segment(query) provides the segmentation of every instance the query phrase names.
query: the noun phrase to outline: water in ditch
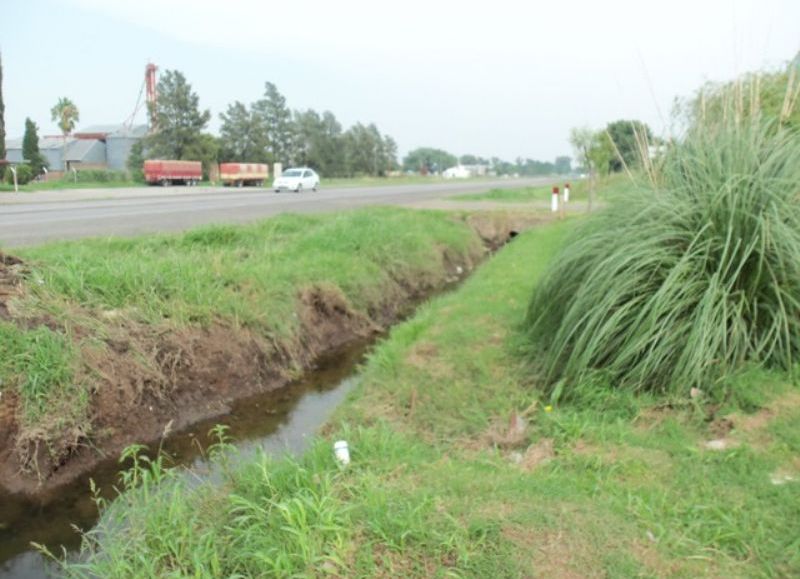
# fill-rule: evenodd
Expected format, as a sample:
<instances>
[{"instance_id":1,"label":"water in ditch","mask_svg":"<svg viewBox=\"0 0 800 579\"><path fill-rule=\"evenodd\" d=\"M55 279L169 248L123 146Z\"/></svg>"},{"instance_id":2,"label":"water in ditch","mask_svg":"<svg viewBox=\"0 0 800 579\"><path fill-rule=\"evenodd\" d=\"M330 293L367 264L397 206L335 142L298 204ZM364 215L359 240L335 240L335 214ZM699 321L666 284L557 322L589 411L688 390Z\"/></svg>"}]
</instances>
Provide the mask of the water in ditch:
<instances>
[{"instance_id":1,"label":"water in ditch","mask_svg":"<svg viewBox=\"0 0 800 579\"><path fill-rule=\"evenodd\" d=\"M207 435L215 424L225 424L243 456L260 448L275 454L303 452L310 439L356 383L356 369L372 341L363 341L327 357L316 368L302 379L282 389L256 395L236 402L228 415L192 425L190 429L172 434L164 443L163 448L175 463L203 470L205 463L204 449L214 442ZM58 489L55 496L37 499L7 494L0 488L0 577L17 579L47 577L49 566L47 560L31 546L31 541L43 544L58 554L62 547L72 551L80 546L80 536L72 526L87 530L97 522L98 512L89 492L89 477L101 487L106 497L114 497L114 486L118 480L119 463L115 460L110 460L70 485Z\"/></svg>"}]
</instances>

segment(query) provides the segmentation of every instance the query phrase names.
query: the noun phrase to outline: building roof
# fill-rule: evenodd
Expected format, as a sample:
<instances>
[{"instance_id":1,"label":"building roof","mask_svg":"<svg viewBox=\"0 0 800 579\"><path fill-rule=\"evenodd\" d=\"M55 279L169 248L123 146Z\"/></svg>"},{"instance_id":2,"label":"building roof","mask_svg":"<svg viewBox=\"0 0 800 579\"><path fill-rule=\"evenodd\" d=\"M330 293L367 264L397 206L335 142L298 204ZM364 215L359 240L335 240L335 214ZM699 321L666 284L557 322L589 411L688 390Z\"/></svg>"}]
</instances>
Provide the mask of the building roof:
<instances>
[{"instance_id":1,"label":"building roof","mask_svg":"<svg viewBox=\"0 0 800 579\"><path fill-rule=\"evenodd\" d=\"M62 136L43 136L39 138L39 150L48 149L59 149L63 147L65 141ZM23 137L10 139L6 140L6 146L7 150L16 149L22 149L23 145ZM68 144L75 140L73 137L67 137L66 142Z\"/></svg>"},{"instance_id":2,"label":"building roof","mask_svg":"<svg viewBox=\"0 0 800 579\"><path fill-rule=\"evenodd\" d=\"M68 145L75 140L74 137L67 136L66 139L62 136L42 136L39 140L39 150L48 149L60 149L64 147L65 143Z\"/></svg>"},{"instance_id":3,"label":"building roof","mask_svg":"<svg viewBox=\"0 0 800 579\"><path fill-rule=\"evenodd\" d=\"M82 161L90 151L99 141L92 139L77 139L68 143L64 157L66 161Z\"/></svg>"},{"instance_id":4,"label":"building roof","mask_svg":"<svg viewBox=\"0 0 800 579\"><path fill-rule=\"evenodd\" d=\"M148 130L147 125L108 124L107 124L93 125L85 127L80 130L75 132L74 136L78 138L93 138L102 140L109 137L114 138L140 138L145 136Z\"/></svg>"},{"instance_id":5,"label":"building roof","mask_svg":"<svg viewBox=\"0 0 800 579\"><path fill-rule=\"evenodd\" d=\"M73 137L67 137L66 142L66 153L63 158L67 161L82 161L95 145L100 141L96 139L77 139ZM61 150L64 146L65 141L63 137L57 136L44 136L39 139L39 151L52 150ZM9 139L6 144L7 150L22 150L22 138L15 139Z\"/></svg>"}]
</instances>

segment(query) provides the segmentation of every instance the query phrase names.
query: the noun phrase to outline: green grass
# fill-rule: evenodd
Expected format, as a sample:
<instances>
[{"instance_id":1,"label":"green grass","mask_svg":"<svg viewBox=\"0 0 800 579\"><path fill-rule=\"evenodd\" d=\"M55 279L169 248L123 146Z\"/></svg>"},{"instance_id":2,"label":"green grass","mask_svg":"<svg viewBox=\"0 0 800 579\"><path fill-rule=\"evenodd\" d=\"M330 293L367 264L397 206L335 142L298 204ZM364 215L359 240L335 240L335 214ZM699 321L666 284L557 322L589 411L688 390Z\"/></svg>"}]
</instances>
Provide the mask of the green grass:
<instances>
[{"instance_id":1,"label":"green grass","mask_svg":"<svg viewBox=\"0 0 800 579\"><path fill-rule=\"evenodd\" d=\"M342 178L322 178L321 187L326 188L354 188L384 186L416 185L433 184L447 181L439 176L404 175L396 177L364 177ZM71 189L118 188L149 187L145 183L130 180L120 181L74 181L65 177L64 179L42 182L30 183L19 187L19 192L30 192ZM14 191L13 185L0 182L0 193ZM220 184L205 181L200 183L200 186L220 186ZM474 178L467 181L471 183L488 180L488 178ZM265 188L270 188L267 184Z\"/></svg>"},{"instance_id":2,"label":"green grass","mask_svg":"<svg viewBox=\"0 0 800 579\"><path fill-rule=\"evenodd\" d=\"M459 195L447 198L456 201L488 201L500 203L536 203L549 206L553 186L558 186L562 192L565 182L570 182L570 178L554 177L551 185L530 187L512 188L494 188L487 192L466 194ZM628 177L619 173L600 180L597 186L598 201L605 201L616 198L633 189L633 185ZM571 181L570 201L588 201L590 182L586 179L576 179Z\"/></svg>"},{"instance_id":3,"label":"green grass","mask_svg":"<svg viewBox=\"0 0 800 579\"><path fill-rule=\"evenodd\" d=\"M47 181L49 182L31 183L19 187L19 192L31 192L71 189L123 188L136 187L146 187L142 183L131 181L97 182L83 182L55 181ZM0 193L14 193L13 185L4 184L0 184Z\"/></svg>"},{"instance_id":4,"label":"green grass","mask_svg":"<svg viewBox=\"0 0 800 579\"><path fill-rule=\"evenodd\" d=\"M75 352L68 339L63 335L55 332L44 326L25 331L7 322L0 321L0 392L9 394L15 391L19 394L22 404L23 420L28 425L35 425L51 414L54 407L60 407L65 399L69 399L78 394L79 398L70 400L76 404L78 413L84 410L87 402L85 392L82 396L74 383Z\"/></svg>"},{"instance_id":5,"label":"green grass","mask_svg":"<svg viewBox=\"0 0 800 579\"><path fill-rule=\"evenodd\" d=\"M479 239L466 225L439 213L382 208L343 213L318 215L284 215L249 226L206 226L178 235L159 235L128 239L109 238L48 245L16 252L33 266L33 275L44 282L30 287L34 298L46 306L66 303L101 312L124 310L129 317L153 324L167 320L178 325L207 324L218 318L284 335L294 330L295 299L300 288L323 284L338 287L353 306L363 311L401 294L405 277L412 274L422 286L448 274L441 271L441 246L463 256L479 252Z\"/></svg>"},{"instance_id":6,"label":"green grass","mask_svg":"<svg viewBox=\"0 0 800 579\"><path fill-rule=\"evenodd\" d=\"M718 452L703 450L703 441L720 436L708 419L704 394L663 409L657 399L598 384L581 387L571 403L548 408L528 379L521 320L530 294L573 225L569 220L521 235L481 269L456 292L432 301L376 348L365 365L362 380L309 452L297 459L259 458L225 471L222 484L190 484L176 472L143 465L140 484L111 505L102 524L86 539L86 562L67 566L68 576L227 576L278 575L519 577L599 574L608 576L761 577L800 574L800 502L793 484L773 485L768 477L779 467L797 468L798 439L794 425L800 408L800 391L782 375L754 369L731 380L725 410L736 427L727 437L739 444ZM347 470L336 467L330 446L339 437L349 440L353 462ZM516 460L548 445L553 445L549 460L526 470ZM510 415L527 410L527 427L515 440L506 436ZM767 425L748 427L748 421L763 415Z\"/></svg>"},{"instance_id":7,"label":"green grass","mask_svg":"<svg viewBox=\"0 0 800 579\"><path fill-rule=\"evenodd\" d=\"M479 259L484 250L479 237L464 221L444 213L375 207L358 211L316 215L284 215L247 226L207 226L184 233L124 239L110 238L51 244L14 252L25 261L24 295L13 302L16 323L0 322L0 389L19 394L18 419L24 433L59 441L72 432L92 432L92 392L114 378L103 364L115 339L131 344L127 359L145 373L161 376L157 356L164 335L176 337L214 325L255 337L266 356L274 354L285 362L278 370L291 374L299 372L307 352L301 296L315 291L357 319L383 322L381 312L390 312L418 293L442 285L453 272L446 267L448 262L467 264ZM142 395L160 396L157 379L141 387L155 390Z\"/></svg>"},{"instance_id":8,"label":"green grass","mask_svg":"<svg viewBox=\"0 0 800 579\"><path fill-rule=\"evenodd\" d=\"M666 155L654 188L641 185L635 193L619 199L607 211L596 214L575 235L532 298L527 320L532 341L531 359L544 359L541 369L555 397L569 394L574 385L592 376L621 387L656 390L684 396L694 387L715 391L715 383L751 362L789 369L797 362L800 348L800 207L796 201L800 178L800 134L786 130L776 131L773 124L752 122L697 129Z\"/></svg>"}]
</instances>

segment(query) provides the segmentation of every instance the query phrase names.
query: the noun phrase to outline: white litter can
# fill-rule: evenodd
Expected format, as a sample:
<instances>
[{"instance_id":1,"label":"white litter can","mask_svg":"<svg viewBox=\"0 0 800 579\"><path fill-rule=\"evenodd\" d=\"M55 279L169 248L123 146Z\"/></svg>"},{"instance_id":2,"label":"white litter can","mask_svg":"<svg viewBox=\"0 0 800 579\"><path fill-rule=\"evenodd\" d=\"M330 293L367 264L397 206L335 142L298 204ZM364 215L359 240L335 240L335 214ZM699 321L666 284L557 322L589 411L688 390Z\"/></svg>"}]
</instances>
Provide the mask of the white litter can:
<instances>
[{"instance_id":1,"label":"white litter can","mask_svg":"<svg viewBox=\"0 0 800 579\"><path fill-rule=\"evenodd\" d=\"M343 440L335 441L334 448L335 456L339 463L346 467L350 462L350 458L349 449L347 441Z\"/></svg>"}]
</instances>

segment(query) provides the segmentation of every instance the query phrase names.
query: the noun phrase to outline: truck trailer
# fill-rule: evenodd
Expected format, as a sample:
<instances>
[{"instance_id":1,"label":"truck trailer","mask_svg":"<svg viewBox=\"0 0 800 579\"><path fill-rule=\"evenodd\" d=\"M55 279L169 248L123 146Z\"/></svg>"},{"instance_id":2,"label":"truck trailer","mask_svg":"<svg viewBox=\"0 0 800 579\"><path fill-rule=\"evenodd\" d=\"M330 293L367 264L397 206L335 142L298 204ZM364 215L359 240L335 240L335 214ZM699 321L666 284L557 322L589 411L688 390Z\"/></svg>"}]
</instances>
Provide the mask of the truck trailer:
<instances>
[{"instance_id":1,"label":"truck trailer","mask_svg":"<svg viewBox=\"0 0 800 579\"><path fill-rule=\"evenodd\" d=\"M220 166L220 178L224 186L235 186L240 187L249 185L252 186L263 186L269 175L269 170L268 165L264 164L248 163L222 163Z\"/></svg>"},{"instance_id":2,"label":"truck trailer","mask_svg":"<svg viewBox=\"0 0 800 579\"><path fill-rule=\"evenodd\" d=\"M146 182L149 184L159 184L165 186L175 184L196 185L202 180L202 163L198 161L154 160L145 160L143 168Z\"/></svg>"}]
</instances>

